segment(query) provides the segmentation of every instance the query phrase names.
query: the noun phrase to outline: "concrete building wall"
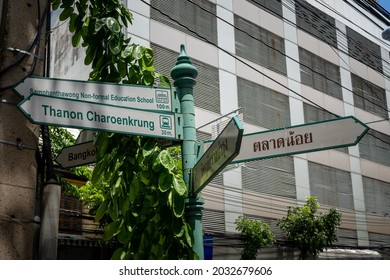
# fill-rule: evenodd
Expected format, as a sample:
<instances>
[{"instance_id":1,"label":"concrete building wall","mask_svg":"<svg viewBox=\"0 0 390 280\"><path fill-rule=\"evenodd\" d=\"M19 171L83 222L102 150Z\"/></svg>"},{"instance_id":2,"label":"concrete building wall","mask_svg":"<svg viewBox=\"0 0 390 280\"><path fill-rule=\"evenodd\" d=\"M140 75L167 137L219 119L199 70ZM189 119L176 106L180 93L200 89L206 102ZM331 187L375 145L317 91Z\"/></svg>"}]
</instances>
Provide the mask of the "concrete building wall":
<instances>
[{"instance_id":1,"label":"concrete building wall","mask_svg":"<svg viewBox=\"0 0 390 280\"><path fill-rule=\"evenodd\" d=\"M216 5L217 26L217 43L214 45L151 18L152 8L141 0L127 2L129 8L134 14L134 23L127 31L133 42L145 45L155 44L170 51L178 52L180 44L185 44L187 52L190 57L218 69L219 85L220 113L214 112L196 107L196 126L202 127L197 131L211 135L215 124L203 125L239 108L238 78L245 78L260 86L266 87L287 97L289 104L289 117L292 126L305 123L304 107L312 101L323 109L339 116L354 116L374 130L390 136L390 123L379 116L356 107L354 103L352 88L351 74L355 74L386 90L387 107L390 103L389 60L389 45L381 39L381 31L385 27L384 23L355 5L355 8L345 2L332 0L317 1L311 0L306 2L334 18L337 31L337 49L297 28L294 1L282 0L282 17L278 17L248 1L243 0L209 1ZM214 183L204 189L205 207L209 210L224 212L225 226L225 233L235 233L234 221L239 215L244 214L272 219L277 219L285 215L288 206L302 204L307 196L312 195L312 184L309 170L312 163L348 173L351 183L353 202L353 208L339 207L343 214L342 229L352 232L355 246L372 246L369 234L389 235L390 222L388 216L382 216L366 213L365 188L363 181L366 177L390 183L390 166L362 158L359 144L348 148L346 152L331 150L296 155L292 157L295 184L294 189L295 197L288 197L266 194L259 194L246 190L243 178L243 170L249 170L245 163L232 167L222 172L222 186ZM236 58L234 15L237 15L283 38L286 58L286 75L271 70L241 57ZM337 98L303 84L301 80L299 48L309 50L339 68L342 91L342 98ZM383 73L380 73L351 57L348 53L346 34L348 27L380 46L383 63ZM244 134L262 131L270 129L246 122L244 113ZM72 71L64 72L64 64L58 74L70 75ZM334 206L321 203L324 210ZM78 60L79 67L83 61ZM264 178L258 177L259 182Z\"/></svg>"}]
</instances>

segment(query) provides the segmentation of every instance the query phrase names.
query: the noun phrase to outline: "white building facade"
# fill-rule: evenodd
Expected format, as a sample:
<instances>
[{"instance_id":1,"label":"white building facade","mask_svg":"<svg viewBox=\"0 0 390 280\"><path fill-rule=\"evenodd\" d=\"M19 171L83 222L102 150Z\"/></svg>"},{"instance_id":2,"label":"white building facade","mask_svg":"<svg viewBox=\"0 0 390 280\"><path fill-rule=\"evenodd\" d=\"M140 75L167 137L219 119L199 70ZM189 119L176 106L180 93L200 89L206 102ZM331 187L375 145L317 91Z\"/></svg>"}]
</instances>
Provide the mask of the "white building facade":
<instances>
[{"instance_id":1,"label":"white building facade","mask_svg":"<svg viewBox=\"0 0 390 280\"><path fill-rule=\"evenodd\" d=\"M212 236L214 241L214 258L236 258L240 251L228 237L235 233L235 219L242 214L268 222L279 240L281 236L276 226L276 221L287 214L287 207L303 204L309 195L317 196L323 212L333 206L342 212L342 224L338 232L338 246L353 248L380 248L390 246L390 127L389 119L390 93L390 43L381 38L382 30L390 24L390 18L374 8L370 10L359 1L305 0L126 0L127 5L134 15L133 25L126 31L135 43L149 46L154 50L156 70L168 76L177 59L180 45L184 43L188 55L199 72L194 92L196 123L199 141L213 139L225 121L237 113L244 124L244 134L347 116L354 116L371 128L356 146L247 162L229 166L202 191L205 202L203 217L205 235ZM52 68L54 77L78 79L88 79L88 71L83 70L83 50L63 51L72 47L61 26L54 30ZM273 257L272 249L266 257Z\"/></svg>"}]
</instances>

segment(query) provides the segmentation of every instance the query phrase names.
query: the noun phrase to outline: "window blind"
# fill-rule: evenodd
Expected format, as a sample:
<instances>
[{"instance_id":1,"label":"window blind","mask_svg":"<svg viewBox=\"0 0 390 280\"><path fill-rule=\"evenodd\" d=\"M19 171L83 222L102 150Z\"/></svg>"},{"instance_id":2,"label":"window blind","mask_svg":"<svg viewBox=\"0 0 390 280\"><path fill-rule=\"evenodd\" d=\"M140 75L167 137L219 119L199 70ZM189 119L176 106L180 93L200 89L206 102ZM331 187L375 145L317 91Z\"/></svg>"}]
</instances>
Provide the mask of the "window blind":
<instances>
[{"instance_id":1,"label":"window blind","mask_svg":"<svg viewBox=\"0 0 390 280\"><path fill-rule=\"evenodd\" d=\"M208 41L217 44L217 29L216 6L215 4L207 0L196 0L194 1L178 0L173 1L151 0L151 4L152 8L150 18L188 34L201 39L205 38Z\"/></svg>"},{"instance_id":2,"label":"window blind","mask_svg":"<svg viewBox=\"0 0 390 280\"><path fill-rule=\"evenodd\" d=\"M326 205L340 207L348 209L354 209L353 201L352 184L351 176L349 172L348 172L331 167L311 162L309 162L309 171L310 189L311 195L316 196L320 204L324 204Z\"/></svg>"},{"instance_id":3,"label":"window blind","mask_svg":"<svg viewBox=\"0 0 390 280\"><path fill-rule=\"evenodd\" d=\"M360 156L365 159L385 165L390 167L390 136L388 135L372 129L360 140L359 145Z\"/></svg>"},{"instance_id":4,"label":"window blind","mask_svg":"<svg viewBox=\"0 0 390 280\"><path fill-rule=\"evenodd\" d=\"M238 102L242 112L245 117L245 122L255 125L271 129L276 128L290 126L290 112L288 96L239 77L237 81L238 87Z\"/></svg>"},{"instance_id":5,"label":"window blind","mask_svg":"<svg viewBox=\"0 0 390 280\"><path fill-rule=\"evenodd\" d=\"M295 6L297 26L302 30L305 31L320 40L325 42L333 47L337 48L337 41L336 32L335 19L328 15L322 11L309 4L308 2L300 0L295 0Z\"/></svg>"},{"instance_id":6,"label":"window blind","mask_svg":"<svg viewBox=\"0 0 390 280\"><path fill-rule=\"evenodd\" d=\"M287 72L286 67L286 63L284 39L273 33L256 25L253 23L235 15L234 19L235 25L235 36L236 54L255 63L263 66L281 74L286 75Z\"/></svg>"},{"instance_id":7,"label":"window blind","mask_svg":"<svg viewBox=\"0 0 390 280\"><path fill-rule=\"evenodd\" d=\"M377 214L383 216L390 216L390 183L363 176L364 196L366 211L368 213Z\"/></svg>"},{"instance_id":8,"label":"window blind","mask_svg":"<svg viewBox=\"0 0 390 280\"><path fill-rule=\"evenodd\" d=\"M197 82L194 87L194 98L195 106L204 109L217 113L220 113L219 77L218 69L205 63L196 60L191 58L191 62L198 70L198 75L196 79ZM173 85L173 81L170 75L171 70L175 66L179 53L165 48L155 44L151 44L151 48L153 49L155 62L154 65L157 71L170 78L172 86Z\"/></svg>"},{"instance_id":9,"label":"window blind","mask_svg":"<svg viewBox=\"0 0 390 280\"><path fill-rule=\"evenodd\" d=\"M288 156L286 157L280 157L251 162L246 163L242 170L243 191L252 191L261 194L268 194L291 198L296 198L296 193L294 169L293 158Z\"/></svg>"},{"instance_id":10,"label":"window blind","mask_svg":"<svg viewBox=\"0 0 390 280\"><path fill-rule=\"evenodd\" d=\"M342 92L341 83L340 70L338 66L320 57L301 47L299 49L300 68L301 74L301 82L304 84L324 93L342 100Z\"/></svg>"},{"instance_id":11,"label":"window blind","mask_svg":"<svg viewBox=\"0 0 390 280\"><path fill-rule=\"evenodd\" d=\"M354 100L354 105L357 107L367 111L385 118L388 118L388 112L385 89L382 88L356 75L351 72L352 84L352 88L354 95L353 94Z\"/></svg>"}]
</instances>

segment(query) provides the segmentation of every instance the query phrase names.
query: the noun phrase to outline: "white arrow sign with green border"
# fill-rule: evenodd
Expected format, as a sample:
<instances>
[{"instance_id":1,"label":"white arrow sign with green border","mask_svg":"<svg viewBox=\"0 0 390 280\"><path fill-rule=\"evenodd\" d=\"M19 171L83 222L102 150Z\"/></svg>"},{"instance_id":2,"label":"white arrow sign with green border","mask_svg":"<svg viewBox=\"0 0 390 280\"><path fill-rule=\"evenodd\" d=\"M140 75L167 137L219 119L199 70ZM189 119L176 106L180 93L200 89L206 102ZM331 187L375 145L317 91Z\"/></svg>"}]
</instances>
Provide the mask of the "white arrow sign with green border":
<instances>
[{"instance_id":1,"label":"white arrow sign with green border","mask_svg":"<svg viewBox=\"0 0 390 280\"><path fill-rule=\"evenodd\" d=\"M173 104L178 104L178 101L172 102L172 93L171 88L159 87L152 87L135 85L117 84L97 82L72 80L68 80L40 77L29 77L12 89L22 98L26 98L30 95L40 95L94 103L144 110L171 112L176 111Z\"/></svg>"},{"instance_id":2,"label":"white arrow sign with green border","mask_svg":"<svg viewBox=\"0 0 390 280\"><path fill-rule=\"evenodd\" d=\"M63 148L58 155L55 160L64 168L68 168L73 167L90 164L95 162L96 158L96 149L93 141L77 144Z\"/></svg>"},{"instance_id":3,"label":"white arrow sign with green border","mask_svg":"<svg viewBox=\"0 0 390 280\"><path fill-rule=\"evenodd\" d=\"M248 134L243 136L240 152L232 162L233 163L245 162L280 156L284 156L302 153L312 152L331 149L356 145L369 129L369 127L352 116L348 116L334 119L277 129Z\"/></svg>"},{"instance_id":4,"label":"white arrow sign with green border","mask_svg":"<svg viewBox=\"0 0 390 280\"><path fill-rule=\"evenodd\" d=\"M33 123L78 128L83 128L93 130L102 130L121 133L163 138L174 139L180 138L177 131L180 127L176 125L176 115L168 112L164 113L145 111L86 102L52 97L40 95L31 95L21 102L18 107Z\"/></svg>"}]
</instances>

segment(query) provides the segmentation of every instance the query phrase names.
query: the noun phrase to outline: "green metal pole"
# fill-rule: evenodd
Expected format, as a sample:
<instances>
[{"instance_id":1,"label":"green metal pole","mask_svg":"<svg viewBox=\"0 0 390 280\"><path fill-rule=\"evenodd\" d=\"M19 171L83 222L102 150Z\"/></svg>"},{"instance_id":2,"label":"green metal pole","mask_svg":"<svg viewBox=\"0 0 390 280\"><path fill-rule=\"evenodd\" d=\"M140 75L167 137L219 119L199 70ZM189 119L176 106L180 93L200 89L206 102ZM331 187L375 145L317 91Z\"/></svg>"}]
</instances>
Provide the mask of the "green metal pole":
<instances>
[{"instance_id":1,"label":"green metal pole","mask_svg":"<svg viewBox=\"0 0 390 280\"><path fill-rule=\"evenodd\" d=\"M196 83L195 79L198 73L197 69L191 62L186 53L184 45L181 45L180 49L180 53L175 66L171 69L171 75L174 81L174 85L176 88L180 102L181 113L183 120L183 135L182 150L183 172L183 178L189 194L186 203L186 215L187 221L193 230L194 238L194 242L193 249L200 259L204 260L203 239L202 212L203 208L203 200L197 196L194 198L191 183L191 171L197 160L197 144L195 122L195 114L194 105L193 88Z\"/></svg>"}]
</instances>

